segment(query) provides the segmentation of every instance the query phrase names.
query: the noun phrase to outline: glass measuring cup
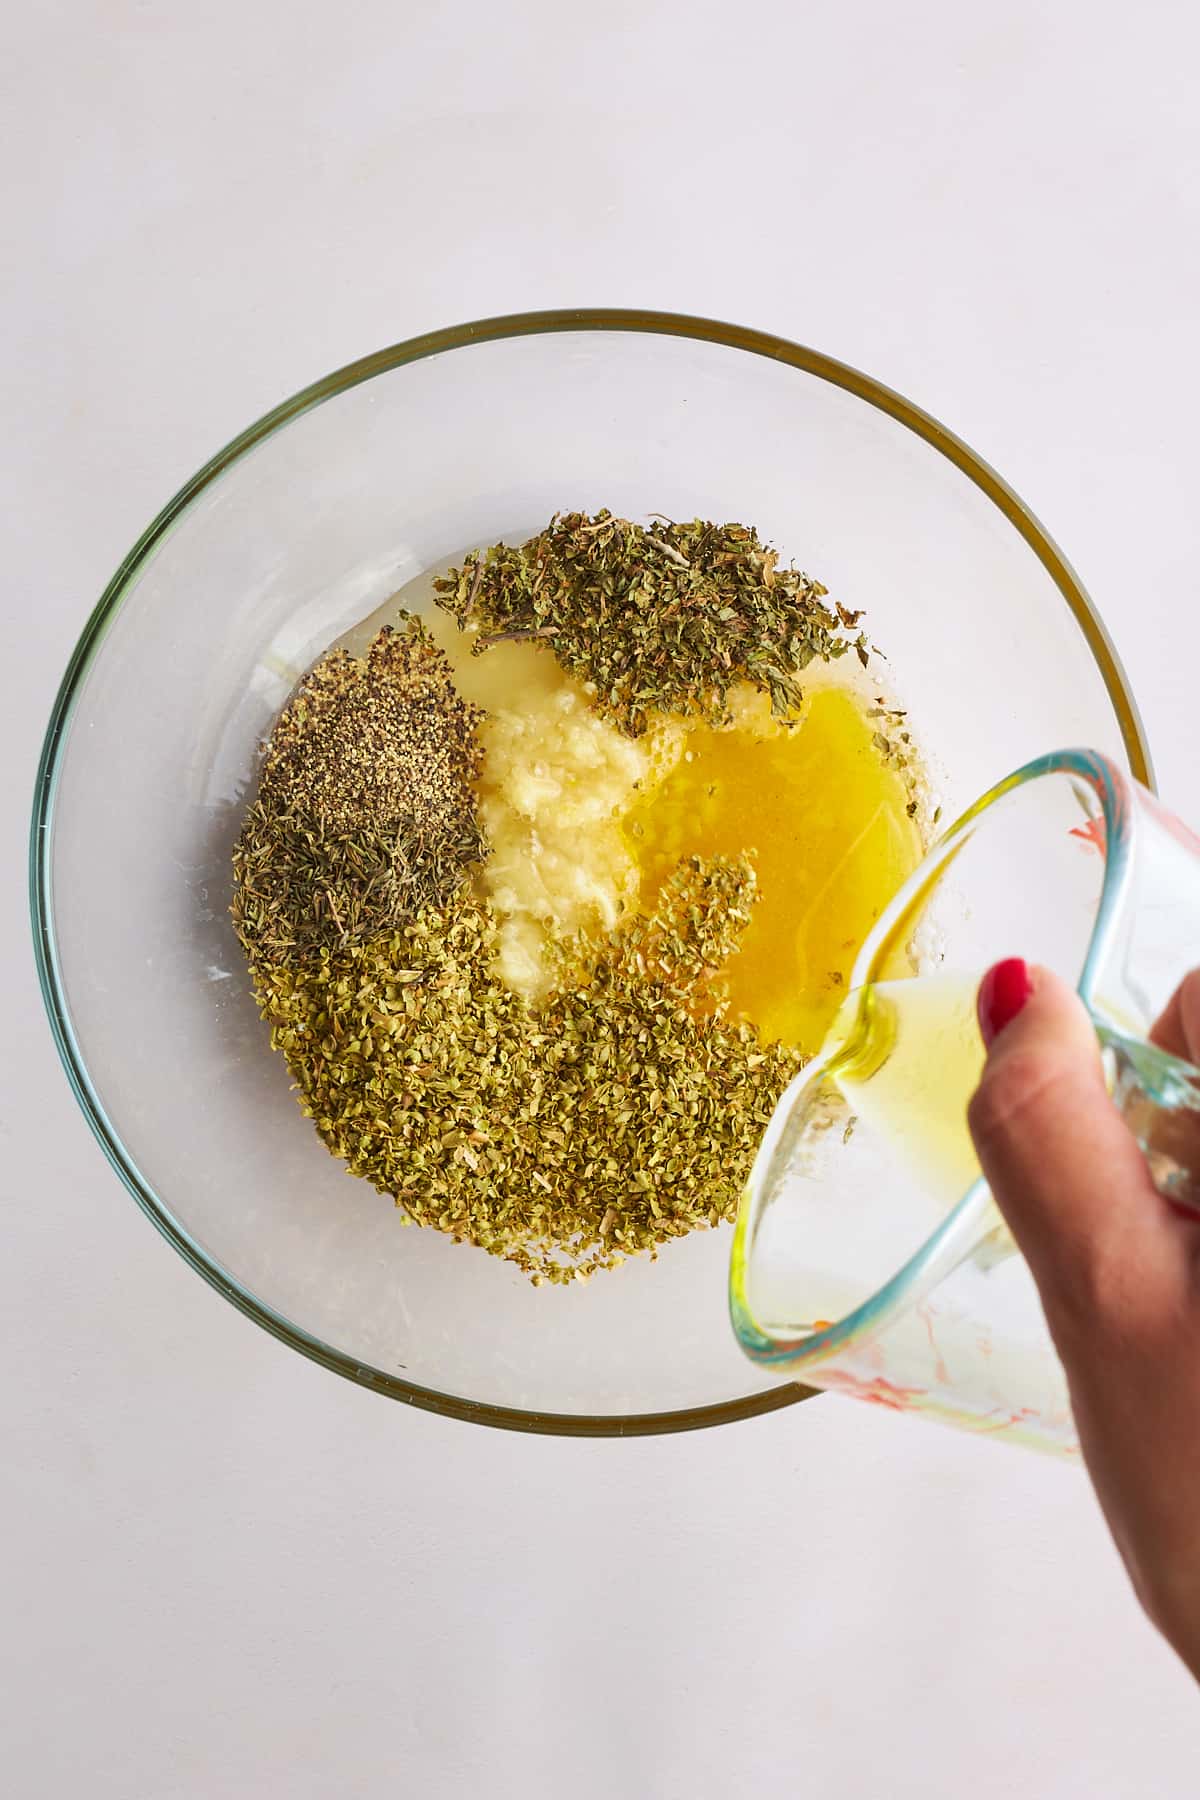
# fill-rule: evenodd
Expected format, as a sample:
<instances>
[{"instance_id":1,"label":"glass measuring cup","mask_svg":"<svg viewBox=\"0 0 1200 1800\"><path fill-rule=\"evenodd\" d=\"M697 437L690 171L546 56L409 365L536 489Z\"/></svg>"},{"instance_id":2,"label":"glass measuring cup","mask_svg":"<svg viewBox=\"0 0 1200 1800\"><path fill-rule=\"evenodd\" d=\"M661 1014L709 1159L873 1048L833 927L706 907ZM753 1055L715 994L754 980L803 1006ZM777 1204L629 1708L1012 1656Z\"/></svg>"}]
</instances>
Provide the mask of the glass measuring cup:
<instances>
[{"instance_id":1,"label":"glass measuring cup","mask_svg":"<svg viewBox=\"0 0 1200 1800\"><path fill-rule=\"evenodd\" d=\"M989 965L1013 952L1053 969L1076 986L1094 1021L1115 1101L1138 1139L1160 1192L1200 1211L1200 1071L1150 1045L1147 1034L1182 976L1200 961L1200 841L1133 779L1096 751L1066 750L1037 758L991 789L944 834L877 923L854 965L850 991L821 1054L798 1075L779 1103L751 1173L735 1234L730 1277L731 1323L746 1355L787 1377L1043 1449L1079 1452L1066 1389L1033 1281L983 1182L966 1127L965 1108L985 1058L973 1010L978 981Z\"/></svg>"}]
</instances>

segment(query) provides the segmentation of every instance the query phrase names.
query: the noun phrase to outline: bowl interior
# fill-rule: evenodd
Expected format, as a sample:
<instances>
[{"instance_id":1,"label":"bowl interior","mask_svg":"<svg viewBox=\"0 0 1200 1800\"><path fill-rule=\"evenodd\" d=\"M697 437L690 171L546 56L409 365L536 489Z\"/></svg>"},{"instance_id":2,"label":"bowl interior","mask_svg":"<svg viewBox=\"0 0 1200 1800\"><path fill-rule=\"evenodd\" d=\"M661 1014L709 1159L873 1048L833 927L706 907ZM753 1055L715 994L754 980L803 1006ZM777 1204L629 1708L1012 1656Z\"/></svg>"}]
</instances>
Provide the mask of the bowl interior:
<instances>
[{"instance_id":1,"label":"bowl interior","mask_svg":"<svg viewBox=\"0 0 1200 1800\"><path fill-rule=\"evenodd\" d=\"M259 743L296 679L322 650L409 581L473 545L528 536L562 508L746 520L865 618L889 686L906 704L948 815L1031 754L1068 743L1090 744L1146 774L1135 717L1096 625L1046 541L967 453L888 395L822 359L760 338L695 323L598 316L466 328L374 358L299 398L216 460L156 524L108 593L67 679L48 745L35 838L35 903L48 1000L80 1098L118 1167L169 1235L224 1289L301 1347L390 1392L500 1419L504 1408L567 1429L627 1428L665 1412L684 1424L764 1405L776 1381L742 1361L724 1317L728 1230L705 1232L585 1285L534 1290L515 1270L432 1232L405 1228L390 1203L335 1165L302 1119L258 1017L229 920L230 852Z\"/></svg>"}]
</instances>

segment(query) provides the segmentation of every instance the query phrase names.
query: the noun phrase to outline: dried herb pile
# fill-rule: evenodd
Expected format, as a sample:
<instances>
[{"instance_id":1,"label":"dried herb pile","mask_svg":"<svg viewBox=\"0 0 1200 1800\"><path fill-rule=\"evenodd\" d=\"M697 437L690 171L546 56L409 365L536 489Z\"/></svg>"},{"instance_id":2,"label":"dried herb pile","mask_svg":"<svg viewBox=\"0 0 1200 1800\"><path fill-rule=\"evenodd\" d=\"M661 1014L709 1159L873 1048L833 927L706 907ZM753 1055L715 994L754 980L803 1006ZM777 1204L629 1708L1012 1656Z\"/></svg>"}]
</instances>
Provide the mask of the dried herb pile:
<instances>
[{"instance_id":1,"label":"dried herb pile","mask_svg":"<svg viewBox=\"0 0 1200 1800\"><path fill-rule=\"evenodd\" d=\"M814 658L829 660L854 649L865 666L868 649L863 635L850 636L861 615L823 604L828 590L794 568L780 568L777 553L763 545L752 527L734 524L656 522L645 528L602 511L593 517L580 513L558 515L545 531L516 548L502 543L474 554L434 584L439 604L463 627L470 619L482 628L473 648L479 654L497 641L542 640L570 672L596 687L595 705L631 737L643 734L650 709L725 723L729 688L746 680L769 692L776 716L788 716L800 703L799 675Z\"/></svg>"},{"instance_id":2,"label":"dried herb pile","mask_svg":"<svg viewBox=\"0 0 1200 1800\"><path fill-rule=\"evenodd\" d=\"M330 1151L402 1205L411 1218L506 1258L539 1282L576 1280L707 1224L732 1219L757 1143L800 1058L778 1046L762 1046L750 1026L699 1010L701 985L721 965L749 918L754 878L748 863L691 860L665 885L652 915L638 918L602 946L575 944L564 951L561 989L540 1008L530 1008L492 972L493 924L488 908L461 892L443 909L430 909L391 938L329 954L312 967L259 970L258 994L309 1114Z\"/></svg>"},{"instance_id":3,"label":"dried herb pile","mask_svg":"<svg viewBox=\"0 0 1200 1800\"><path fill-rule=\"evenodd\" d=\"M297 960L390 933L427 906L443 904L486 849L476 820L473 786L481 757L475 733L480 714L457 695L447 660L414 617L381 631L362 660L340 651L329 654L306 676L274 725L261 769L259 785L234 853L234 923L253 966Z\"/></svg>"}]
</instances>

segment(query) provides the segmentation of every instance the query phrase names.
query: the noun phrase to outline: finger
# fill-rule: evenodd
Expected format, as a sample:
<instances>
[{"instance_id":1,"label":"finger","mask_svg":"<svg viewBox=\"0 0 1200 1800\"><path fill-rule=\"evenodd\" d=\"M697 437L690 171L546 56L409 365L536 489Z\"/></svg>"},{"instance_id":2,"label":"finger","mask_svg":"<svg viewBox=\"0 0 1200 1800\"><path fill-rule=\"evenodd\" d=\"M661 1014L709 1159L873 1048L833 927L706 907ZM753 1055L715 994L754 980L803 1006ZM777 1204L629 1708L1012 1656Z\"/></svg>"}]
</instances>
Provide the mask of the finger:
<instances>
[{"instance_id":1,"label":"finger","mask_svg":"<svg viewBox=\"0 0 1200 1800\"><path fill-rule=\"evenodd\" d=\"M1032 1268L1048 1312L1057 1307L1075 1313L1153 1304L1162 1291L1156 1267L1183 1255L1137 1144L1108 1096L1094 1028L1074 991L1047 970L1033 969L1030 997L995 1039L978 1089L969 1107L969 1122L984 1173L998 1204Z\"/></svg>"},{"instance_id":2,"label":"finger","mask_svg":"<svg viewBox=\"0 0 1200 1800\"><path fill-rule=\"evenodd\" d=\"M1170 1054L1193 1063L1200 1063L1200 968L1190 972L1179 985L1150 1034L1151 1041Z\"/></svg>"}]
</instances>

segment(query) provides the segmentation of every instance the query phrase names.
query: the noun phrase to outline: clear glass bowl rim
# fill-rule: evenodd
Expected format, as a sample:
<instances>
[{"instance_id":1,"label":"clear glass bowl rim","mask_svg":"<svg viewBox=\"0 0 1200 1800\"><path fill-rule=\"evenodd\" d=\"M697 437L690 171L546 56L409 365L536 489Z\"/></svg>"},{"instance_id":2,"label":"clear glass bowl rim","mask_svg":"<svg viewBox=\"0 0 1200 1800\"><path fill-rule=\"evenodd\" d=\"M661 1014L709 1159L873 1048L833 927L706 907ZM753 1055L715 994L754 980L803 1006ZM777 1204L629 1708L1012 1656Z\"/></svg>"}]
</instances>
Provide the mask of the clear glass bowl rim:
<instances>
[{"instance_id":1,"label":"clear glass bowl rim","mask_svg":"<svg viewBox=\"0 0 1200 1800\"><path fill-rule=\"evenodd\" d=\"M712 343L776 360L842 389L886 414L932 446L980 489L1019 533L1048 573L1083 633L1112 703L1132 772L1146 787L1155 787L1148 743L1126 676L1097 611L1069 563L1034 514L990 466L935 418L877 380L823 353L761 331L687 315L637 309L585 308L528 312L472 321L423 334L354 361L305 388L260 418L223 448L175 494L126 555L97 603L73 651L53 705L36 776L29 856L30 906L37 972L53 1036L77 1102L113 1168L151 1221L192 1267L242 1312L283 1342L336 1373L390 1397L447 1416L514 1430L587 1437L624 1436L701 1428L765 1413L815 1396L817 1390L790 1384L712 1405L668 1412L597 1416L541 1413L474 1402L407 1382L365 1365L305 1332L245 1289L204 1251L146 1181L107 1116L71 1026L59 964L53 917L50 825L68 730L81 687L123 600L152 552L191 503L241 457L296 418L354 386L411 362L474 344L517 337L566 332L638 332Z\"/></svg>"}]
</instances>

